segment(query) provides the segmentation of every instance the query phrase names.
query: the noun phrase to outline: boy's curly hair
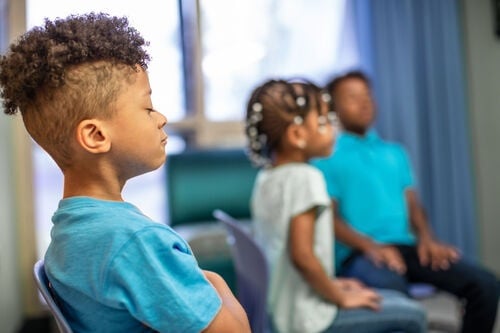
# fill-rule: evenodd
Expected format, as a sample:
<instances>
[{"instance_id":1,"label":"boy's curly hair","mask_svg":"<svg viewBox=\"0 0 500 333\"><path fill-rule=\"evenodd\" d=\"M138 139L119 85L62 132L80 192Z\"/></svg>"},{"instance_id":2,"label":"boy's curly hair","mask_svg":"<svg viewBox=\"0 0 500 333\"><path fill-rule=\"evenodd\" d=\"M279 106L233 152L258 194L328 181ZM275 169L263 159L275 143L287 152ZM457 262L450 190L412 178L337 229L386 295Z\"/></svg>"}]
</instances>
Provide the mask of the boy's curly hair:
<instances>
[{"instance_id":1,"label":"boy's curly hair","mask_svg":"<svg viewBox=\"0 0 500 333\"><path fill-rule=\"evenodd\" d=\"M68 163L70 155L68 140L75 126L83 119L99 116L109 117L112 110L111 106L124 82L139 66L145 71L150 58L144 48L147 44L137 31L129 26L126 18L113 17L103 13L91 13L83 15L71 15L64 19L46 20L44 26L36 27L21 36L18 41L11 45L6 55L0 58L0 95L6 114L15 114L19 110L29 134L55 159L61 168Z\"/></svg>"}]
</instances>

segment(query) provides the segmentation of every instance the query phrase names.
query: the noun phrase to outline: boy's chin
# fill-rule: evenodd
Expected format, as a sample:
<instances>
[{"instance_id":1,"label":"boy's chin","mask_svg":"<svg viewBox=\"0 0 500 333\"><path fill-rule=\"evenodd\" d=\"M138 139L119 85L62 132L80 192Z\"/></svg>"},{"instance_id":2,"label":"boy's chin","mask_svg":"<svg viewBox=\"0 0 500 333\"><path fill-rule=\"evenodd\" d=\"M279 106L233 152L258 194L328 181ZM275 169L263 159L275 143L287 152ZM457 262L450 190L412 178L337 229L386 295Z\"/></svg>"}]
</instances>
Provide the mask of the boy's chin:
<instances>
[{"instance_id":1,"label":"boy's chin","mask_svg":"<svg viewBox=\"0 0 500 333\"><path fill-rule=\"evenodd\" d=\"M154 169L153 169L149 171L154 171L158 169L164 165L166 163L167 159L167 155L165 154L163 158Z\"/></svg>"},{"instance_id":2,"label":"boy's chin","mask_svg":"<svg viewBox=\"0 0 500 333\"><path fill-rule=\"evenodd\" d=\"M133 178L149 173L157 170L162 167L165 163L167 158L166 155L165 156L163 159L158 161L157 163L149 165L146 169L146 167L141 170L136 174L128 179Z\"/></svg>"}]
</instances>

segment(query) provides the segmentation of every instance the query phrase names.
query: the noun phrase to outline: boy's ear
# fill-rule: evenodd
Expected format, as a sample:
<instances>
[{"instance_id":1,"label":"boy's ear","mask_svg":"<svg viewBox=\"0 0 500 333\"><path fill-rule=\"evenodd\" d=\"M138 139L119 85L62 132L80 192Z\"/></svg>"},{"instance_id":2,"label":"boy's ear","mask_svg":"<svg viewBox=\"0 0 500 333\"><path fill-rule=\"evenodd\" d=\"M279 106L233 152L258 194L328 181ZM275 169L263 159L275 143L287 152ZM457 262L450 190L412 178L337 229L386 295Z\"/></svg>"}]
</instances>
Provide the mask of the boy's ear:
<instances>
[{"instance_id":1,"label":"boy's ear","mask_svg":"<svg viewBox=\"0 0 500 333\"><path fill-rule=\"evenodd\" d=\"M304 126L303 126L292 124L290 125L289 125L286 131L286 139L292 147L303 148L304 148L306 143L307 137L306 132Z\"/></svg>"},{"instance_id":2,"label":"boy's ear","mask_svg":"<svg viewBox=\"0 0 500 333\"><path fill-rule=\"evenodd\" d=\"M76 139L78 144L84 149L91 153L97 154L106 152L110 150L111 145L111 141L104 123L96 119L87 119L82 121L77 125L76 134Z\"/></svg>"}]
</instances>

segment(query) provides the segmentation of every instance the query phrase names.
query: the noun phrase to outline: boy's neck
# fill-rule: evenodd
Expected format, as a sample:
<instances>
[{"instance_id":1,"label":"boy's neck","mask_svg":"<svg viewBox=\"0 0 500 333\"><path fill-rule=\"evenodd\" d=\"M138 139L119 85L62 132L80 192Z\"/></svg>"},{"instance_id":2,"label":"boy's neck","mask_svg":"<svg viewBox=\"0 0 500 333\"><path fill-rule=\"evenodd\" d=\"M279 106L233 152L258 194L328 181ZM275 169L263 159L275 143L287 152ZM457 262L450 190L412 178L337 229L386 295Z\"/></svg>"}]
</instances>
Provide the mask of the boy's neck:
<instances>
[{"instance_id":1,"label":"boy's neck","mask_svg":"<svg viewBox=\"0 0 500 333\"><path fill-rule=\"evenodd\" d=\"M98 172L82 172L82 170L74 170L70 169L64 171L64 187L63 198L78 196L86 196L104 200L117 201L123 201L121 192L126 182L120 183L115 177L108 177Z\"/></svg>"}]
</instances>

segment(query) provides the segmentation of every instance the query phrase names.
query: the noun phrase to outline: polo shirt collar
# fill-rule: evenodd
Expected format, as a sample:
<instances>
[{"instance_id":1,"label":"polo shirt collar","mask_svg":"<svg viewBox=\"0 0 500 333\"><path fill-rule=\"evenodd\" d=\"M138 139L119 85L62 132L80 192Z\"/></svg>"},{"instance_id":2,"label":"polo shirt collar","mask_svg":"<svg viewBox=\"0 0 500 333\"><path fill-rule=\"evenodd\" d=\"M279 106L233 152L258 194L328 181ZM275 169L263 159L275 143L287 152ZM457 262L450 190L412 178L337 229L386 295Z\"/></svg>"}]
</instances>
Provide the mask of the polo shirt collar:
<instances>
[{"instance_id":1,"label":"polo shirt collar","mask_svg":"<svg viewBox=\"0 0 500 333\"><path fill-rule=\"evenodd\" d=\"M380 139L375 129L372 128L363 136L356 134L350 132L344 131L339 135L338 141L337 141L339 145L353 145L368 143L372 143L380 140Z\"/></svg>"}]
</instances>

